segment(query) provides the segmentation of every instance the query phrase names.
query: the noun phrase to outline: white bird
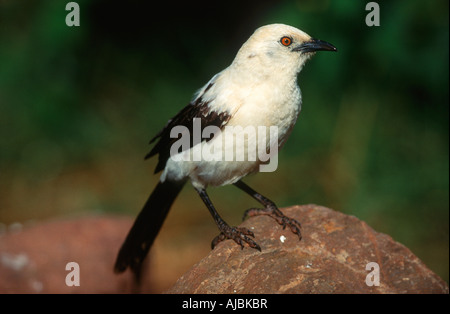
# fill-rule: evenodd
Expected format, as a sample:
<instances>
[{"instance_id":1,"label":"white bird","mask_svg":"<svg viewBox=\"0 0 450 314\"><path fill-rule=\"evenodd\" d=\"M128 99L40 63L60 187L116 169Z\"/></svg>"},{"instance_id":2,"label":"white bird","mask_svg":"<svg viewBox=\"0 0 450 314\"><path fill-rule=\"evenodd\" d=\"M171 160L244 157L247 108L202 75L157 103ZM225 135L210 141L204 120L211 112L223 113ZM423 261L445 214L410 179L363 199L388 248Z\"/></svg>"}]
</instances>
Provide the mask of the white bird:
<instances>
[{"instance_id":1,"label":"white bird","mask_svg":"<svg viewBox=\"0 0 450 314\"><path fill-rule=\"evenodd\" d=\"M231 65L213 77L204 87L199 90L193 100L173 118L166 125L149 143L157 142L146 158L158 155L158 163L154 173L163 171L159 182L141 211L120 250L115 265L115 272L123 272L128 266L139 277L143 261L159 231L172 204L184 185L189 179L211 213L220 231L219 235L212 241L212 247L222 240L231 239L243 247L244 243L253 248L261 250L260 246L251 238L255 235L248 229L229 226L217 212L206 192L207 186L219 186L233 184L250 195L262 204L264 208L247 210L244 216L267 215L273 218L284 227L288 226L301 240L300 223L284 215L273 202L250 188L240 180L249 174L257 172L268 161L255 158L238 159L239 154L247 153L256 147L263 147L264 152L274 147L276 151L285 143L295 124L301 108L301 92L297 82L297 76L307 60L318 50L337 51L335 47L328 43L311 37L299 29L284 24L273 24L258 28L242 46ZM275 138L254 132L248 130L267 130L274 126L278 133ZM200 131L207 131L207 138L199 138L195 136L196 122L200 122ZM209 158L193 158L196 152L209 152ZM223 157L229 152L236 158L232 160ZM235 141L237 137L246 138L240 145Z\"/></svg>"}]
</instances>

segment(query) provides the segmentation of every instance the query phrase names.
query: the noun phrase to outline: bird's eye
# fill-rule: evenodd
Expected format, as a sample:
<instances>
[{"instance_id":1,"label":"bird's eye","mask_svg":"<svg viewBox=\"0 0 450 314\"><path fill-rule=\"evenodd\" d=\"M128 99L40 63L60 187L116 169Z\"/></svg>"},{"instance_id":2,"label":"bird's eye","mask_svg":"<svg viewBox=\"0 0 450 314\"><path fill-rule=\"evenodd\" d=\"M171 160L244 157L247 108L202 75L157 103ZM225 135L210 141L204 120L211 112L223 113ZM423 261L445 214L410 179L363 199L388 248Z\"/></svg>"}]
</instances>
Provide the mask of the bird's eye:
<instances>
[{"instance_id":1,"label":"bird's eye","mask_svg":"<svg viewBox=\"0 0 450 314\"><path fill-rule=\"evenodd\" d=\"M290 46L292 43L292 38L285 36L286 37L282 37L280 41L282 45L286 46Z\"/></svg>"}]
</instances>

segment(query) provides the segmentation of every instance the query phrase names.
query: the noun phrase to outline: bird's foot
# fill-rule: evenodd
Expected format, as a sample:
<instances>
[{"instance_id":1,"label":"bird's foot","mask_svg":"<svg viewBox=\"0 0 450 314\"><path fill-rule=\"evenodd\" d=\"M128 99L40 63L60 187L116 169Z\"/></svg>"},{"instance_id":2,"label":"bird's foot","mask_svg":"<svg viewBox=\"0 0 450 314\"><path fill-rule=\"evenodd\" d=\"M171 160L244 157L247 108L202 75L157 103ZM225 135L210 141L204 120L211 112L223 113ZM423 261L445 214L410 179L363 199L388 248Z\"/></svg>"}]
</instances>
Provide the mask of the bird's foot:
<instances>
[{"instance_id":1,"label":"bird's foot","mask_svg":"<svg viewBox=\"0 0 450 314\"><path fill-rule=\"evenodd\" d=\"M254 237L254 233L246 228L238 227L231 227L227 225L223 225L221 228L221 233L212 240L211 247L213 249L219 243L227 239L231 239L241 246L242 250L244 247L244 243L247 243L249 247L254 248L261 251L260 246L254 241L250 238L248 236Z\"/></svg>"},{"instance_id":2,"label":"bird's foot","mask_svg":"<svg viewBox=\"0 0 450 314\"><path fill-rule=\"evenodd\" d=\"M302 238L301 231L301 224L297 220L290 218L286 216L275 206L268 206L264 208L251 208L245 211L243 218L244 221L248 217L263 215L269 216L277 221L278 224L282 225L284 230L288 226L293 233L298 235L300 241Z\"/></svg>"}]
</instances>

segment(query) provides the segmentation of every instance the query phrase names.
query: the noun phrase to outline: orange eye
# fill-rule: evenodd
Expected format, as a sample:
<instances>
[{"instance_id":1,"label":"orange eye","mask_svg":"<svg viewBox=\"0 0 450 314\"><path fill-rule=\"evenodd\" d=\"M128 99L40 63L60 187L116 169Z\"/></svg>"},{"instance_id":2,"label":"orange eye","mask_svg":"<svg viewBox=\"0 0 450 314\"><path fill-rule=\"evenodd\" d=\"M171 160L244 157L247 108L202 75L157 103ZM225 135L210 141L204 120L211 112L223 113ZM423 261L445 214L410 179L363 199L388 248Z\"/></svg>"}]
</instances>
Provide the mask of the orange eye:
<instances>
[{"instance_id":1,"label":"orange eye","mask_svg":"<svg viewBox=\"0 0 450 314\"><path fill-rule=\"evenodd\" d=\"M280 41L284 46L288 46L292 44L292 38L285 36L286 37L282 37Z\"/></svg>"}]
</instances>

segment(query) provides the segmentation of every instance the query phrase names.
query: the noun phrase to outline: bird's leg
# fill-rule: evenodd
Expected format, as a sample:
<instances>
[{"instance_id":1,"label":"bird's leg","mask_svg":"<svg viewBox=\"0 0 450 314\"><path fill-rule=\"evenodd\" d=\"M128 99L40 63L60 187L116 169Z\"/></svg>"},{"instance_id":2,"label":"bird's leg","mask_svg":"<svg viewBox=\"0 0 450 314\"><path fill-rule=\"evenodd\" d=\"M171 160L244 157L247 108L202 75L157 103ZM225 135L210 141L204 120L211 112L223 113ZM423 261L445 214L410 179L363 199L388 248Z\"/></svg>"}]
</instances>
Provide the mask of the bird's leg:
<instances>
[{"instance_id":1,"label":"bird's leg","mask_svg":"<svg viewBox=\"0 0 450 314\"><path fill-rule=\"evenodd\" d=\"M251 208L247 210L244 214L243 219L254 216L262 215L266 215L271 217L277 221L285 229L287 225L295 235L296 233L301 241L302 236L300 231L301 227L300 223L296 220L288 217L283 214L277 207L275 203L258 193L241 181L237 181L234 185L250 195L264 206L264 208Z\"/></svg>"},{"instance_id":2,"label":"bird's leg","mask_svg":"<svg viewBox=\"0 0 450 314\"><path fill-rule=\"evenodd\" d=\"M247 236L255 237L254 236L253 232L245 228L235 227L230 227L220 216L216 210L207 194L205 189L195 189L198 193L207 207L214 219L221 233L216 237L212 240L211 247L213 249L220 242L227 239L232 239L243 248L246 242L250 247L262 251L259 245Z\"/></svg>"}]
</instances>

